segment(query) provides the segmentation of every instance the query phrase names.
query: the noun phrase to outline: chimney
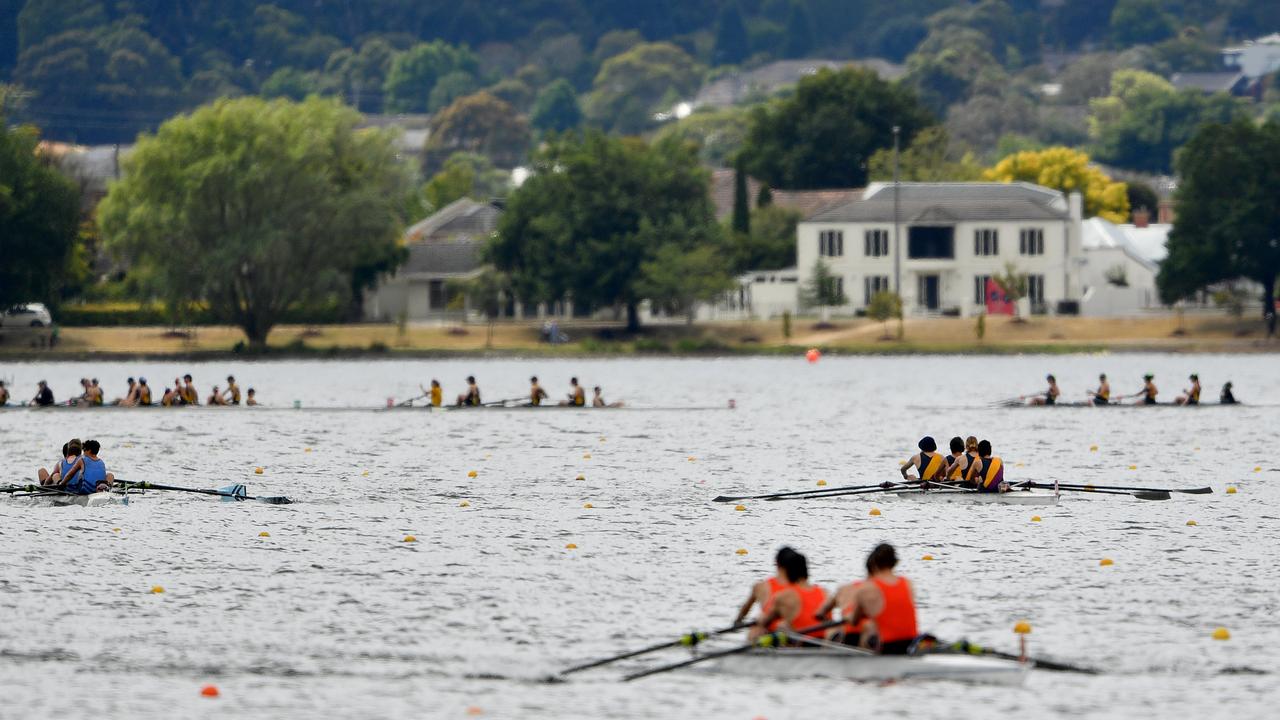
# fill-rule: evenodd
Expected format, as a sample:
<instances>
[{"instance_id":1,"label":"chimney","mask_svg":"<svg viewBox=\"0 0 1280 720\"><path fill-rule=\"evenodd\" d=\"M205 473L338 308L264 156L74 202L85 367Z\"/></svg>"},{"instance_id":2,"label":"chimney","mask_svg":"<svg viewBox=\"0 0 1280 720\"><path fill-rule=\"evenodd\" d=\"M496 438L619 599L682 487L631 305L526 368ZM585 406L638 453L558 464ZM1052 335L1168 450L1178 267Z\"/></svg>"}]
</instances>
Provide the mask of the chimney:
<instances>
[{"instance_id":1,"label":"chimney","mask_svg":"<svg viewBox=\"0 0 1280 720\"><path fill-rule=\"evenodd\" d=\"M1068 203L1070 219L1073 223L1080 223L1083 219L1083 198L1080 192L1074 191L1068 195Z\"/></svg>"},{"instance_id":2,"label":"chimney","mask_svg":"<svg viewBox=\"0 0 1280 720\"><path fill-rule=\"evenodd\" d=\"M1176 217L1176 213L1172 199L1165 198L1159 201L1157 216L1157 222L1161 224L1174 224Z\"/></svg>"},{"instance_id":3,"label":"chimney","mask_svg":"<svg viewBox=\"0 0 1280 720\"><path fill-rule=\"evenodd\" d=\"M1145 207L1140 207L1132 211L1132 219L1133 225L1137 228L1145 228L1149 227L1151 215L1149 210Z\"/></svg>"}]
</instances>

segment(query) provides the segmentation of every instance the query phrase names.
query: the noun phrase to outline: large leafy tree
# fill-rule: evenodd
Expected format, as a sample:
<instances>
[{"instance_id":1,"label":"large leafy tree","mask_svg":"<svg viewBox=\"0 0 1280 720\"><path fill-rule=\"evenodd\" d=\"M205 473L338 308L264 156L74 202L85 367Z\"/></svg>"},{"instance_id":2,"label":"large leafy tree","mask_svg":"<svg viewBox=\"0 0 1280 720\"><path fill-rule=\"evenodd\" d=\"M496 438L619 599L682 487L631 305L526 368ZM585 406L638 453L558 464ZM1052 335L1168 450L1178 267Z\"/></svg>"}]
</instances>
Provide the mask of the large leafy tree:
<instances>
[{"instance_id":1,"label":"large leafy tree","mask_svg":"<svg viewBox=\"0 0 1280 720\"><path fill-rule=\"evenodd\" d=\"M1276 203L1275 189L1280 186L1280 122L1272 121L1260 126L1244 119L1228 124L1210 124L1201 128L1179 154L1178 169L1181 180L1177 193L1178 214L1168 240L1168 255L1157 278L1162 300L1171 304L1210 284L1244 277L1262 286L1262 308L1272 334L1275 328L1274 303L1276 278L1280 273L1280 204Z\"/></svg>"},{"instance_id":2,"label":"large leafy tree","mask_svg":"<svg viewBox=\"0 0 1280 720\"><path fill-rule=\"evenodd\" d=\"M588 119L599 128L625 134L637 134L654 126L654 114L661 110L667 110L679 100L689 97L701 85L701 67L684 51L671 43L644 43L605 61L595 79L586 104Z\"/></svg>"},{"instance_id":3,"label":"large leafy tree","mask_svg":"<svg viewBox=\"0 0 1280 720\"><path fill-rule=\"evenodd\" d=\"M432 119L429 136L425 146L424 167L430 172L436 171L448 157L458 152L478 153L488 156L496 167L513 168L522 162L527 152L531 137L527 120L507 104L484 91L458 99Z\"/></svg>"},{"instance_id":4,"label":"large leafy tree","mask_svg":"<svg viewBox=\"0 0 1280 720\"><path fill-rule=\"evenodd\" d=\"M549 302L570 296L580 308L625 307L630 328L638 328L637 306L645 297L644 264L656 258L659 247L674 244L677 251L689 251L701 245L718 242L720 233L708 195L709 179L690 146L670 139L649 145L638 139L614 139L595 130L556 136L533 156L533 175L509 197L507 207L488 252L494 266L510 275L517 295L526 302Z\"/></svg>"},{"instance_id":5,"label":"large leafy tree","mask_svg":"<svg viewBox=\"0 0 1280 720\"><path fill-rule=\"evenodd\" d=\"M753 111L743 152L749 173L775 188L802 189L863 186L867 179L867 163L876 150L893 146L893 126L900 126L902 143L910 143L919 131L934 124L934 118L920 105L911 89L885 81L870 71L849 68L838 71L823 70L802 80L793 95Z\"/></svg>"},{"instance_id":6,"label":"large leafy tree","mask_svg":"<svg viewBox=\"0 0 1280 720\"><path fill-rule=\"evenodd\" d=\"M583 114L576 94L571 84L562 78L554 81L540 91L534 104L531 114L531 124L540 131L562 131L574 128L580 125L583 119Z\"/></svg>"},{"instance_id":7,"label":"large leafy tree","mask_svg":"<svg viewBox=\"0 0 1280 720\"><path fill-rule=\"evenodd\" d=\"M359 115L336 102L312 98L302 103L248 98L222 101L164 123L155 135L143 135L125 165L124 179L113 185L99 208L99 221L109 247L126 257L156 295L173 301L206 302L219 318L239 326L253 346L264 346L269 333L288 309L355 296L398 260L399 201L405 196L406 176L389 135L375 131L356 131Z\"/></svg>"},{"instance_id":8,"label":"large leafy tree","mask_svg":"<svg viewBox=\"0 0 1280 720\"><path fill-rule=\"evenodd\" d=\"M1085 215L1089 217L1098 216L1113 222L1122 223L1128 220L1129 206L1125 183L1113 180L1096 167L1090 165L1088 155L1066 147L1054 147L1036 151L1022 151L1006 157L984 173L984 180L1005 182L1024 181L1059 190L1065 193L1079 192L1083 195Z\"/></svg>"},{"instance_id":9,"label":"large leafy tree","mask_svg":"<svg viewBox=\"0 0 1280 720\"><path fill-rule=\"evenodd\" d=\"M386 111L391 112L423 112L427 110L431 94L439 80L457 71L475 75L478 67L478 58L468 48L455 46L443 41L436 41L429 43L421 43L404 52L393 55L383 88Z\"/></svg>"},{"instance_id":10,"label":"large leafy tree","mask_svg":"<svg viewBox=\"0 0 1280 720\"><path fill-rule=\"evenodd\" d=\"M898 180L917 182L963 182L981 179L983 169L971 153L959 151L953 146L945 129L939 126L922 129L911 145L900 152L898 159ZM891 147L876 152L868 162L869 180L885 182L894 181L894 153Z\"/></svg>"},{"instance_id":11,"label":"large leafy tree","mask_svg":"<svg viewBox=\"0 0 1280 720\"><path fill-rule=\"evenodd\" d=\"M79 218L79 196L75 184L55 170L37 154L38 135L32 127L9 128L4 114L3 97L0 93L0 310L20 302L55 301L66 270L74 260Z\"/></svg>"}]
</instances>

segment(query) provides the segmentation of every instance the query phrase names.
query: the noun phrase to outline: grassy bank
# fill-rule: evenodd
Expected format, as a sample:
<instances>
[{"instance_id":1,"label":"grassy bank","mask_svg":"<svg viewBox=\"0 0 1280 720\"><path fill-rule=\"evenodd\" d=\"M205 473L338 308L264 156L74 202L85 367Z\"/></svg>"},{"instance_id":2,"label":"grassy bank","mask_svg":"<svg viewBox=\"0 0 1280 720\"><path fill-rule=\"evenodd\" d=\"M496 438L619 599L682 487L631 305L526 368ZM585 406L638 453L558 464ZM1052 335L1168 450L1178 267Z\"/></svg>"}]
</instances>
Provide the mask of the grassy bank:
<instances>
[{"instance_id":1,"label":"grassy bank","mask_svg":"<svg viewBox=\"0 0 1280 720\"><path fill-rule=\"evenodd\" d=\"M1116 319L1048 317L1014 321L1008 318L987 318L983 339L977 339L974 319L935 318L905 320L899 340L895 322L886 327L867 320L840 320L826 325L802 318L794 321L788 338L780 321L754 321L652 326L635 335L626 334L620 325L604 323L569 323L561 326L571 341L553 346L542 342L537 323L509 323L443 326L370 324L279 327L270 335L268 357L512 355L572 356L790 354L812 347L843 354L948 353L1058 353L1115 351L1202 352L1272 352L1280 350L1280 342L1266 341L1261 321L1213 315L1185 318L1164 317ZM216 326L181 329L150 327L63 327L54 348L35 347L34 335L22 332L0 335L0 358L65 359L88 357L222 357L243 354L243 336L237 328Z\"/></svg>"}]
</instances>

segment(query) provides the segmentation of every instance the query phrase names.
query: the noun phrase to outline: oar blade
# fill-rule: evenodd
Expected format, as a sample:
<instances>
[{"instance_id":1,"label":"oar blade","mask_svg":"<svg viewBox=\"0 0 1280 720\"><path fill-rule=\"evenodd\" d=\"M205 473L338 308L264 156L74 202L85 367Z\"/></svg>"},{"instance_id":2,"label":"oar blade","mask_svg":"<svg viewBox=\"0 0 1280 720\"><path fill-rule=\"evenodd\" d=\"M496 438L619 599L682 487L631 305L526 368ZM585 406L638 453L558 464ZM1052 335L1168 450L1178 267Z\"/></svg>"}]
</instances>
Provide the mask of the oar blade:
<instances>
[{"instance_id":1,"label":"oar blade","mask_svg":"<svg viewBox=\"0 0 1280 720\"><path fill-rule=\"evenodd\" d=\"M1163 491L1141 491L1133 493L1134 497L1138 499L1158 501L1161 500L1170 500L1171 496L1170 493Z\"/></svg>"},{"instance_id":2,"label":"oar blade","mask_svg":"<svg viewBox=\"0 0 1280 720\"><path fill-rule=\"evenodd\" d=\"M271 496L269 497L255 497L251 499L257 502L275 505L280 505L293 504L294 501L285 496Z\"/></svg>"},{"instance_id":3,"label":"oar blade","mask_svg":"<svg viewBox=\"0 0 1280 720\"><path fill-rule=\"evenodd\" d=\"M1199 488L1179 489L1177 492L1188 494L1212 494L1213 492L1212 487L1203 487Z\"/></svg>"},{"instance_id":4,"label":"oar blade","mask_svg":"<svg viewBox=\"0 0 1280 720\"><path fill-rule=\"evenodd\" d=\"M234 484L236 485L227 486L219 489L218 492L224 502L240 501L244 500L248 497L247 488L244 484Z\"/></svg>"}]
</instances>

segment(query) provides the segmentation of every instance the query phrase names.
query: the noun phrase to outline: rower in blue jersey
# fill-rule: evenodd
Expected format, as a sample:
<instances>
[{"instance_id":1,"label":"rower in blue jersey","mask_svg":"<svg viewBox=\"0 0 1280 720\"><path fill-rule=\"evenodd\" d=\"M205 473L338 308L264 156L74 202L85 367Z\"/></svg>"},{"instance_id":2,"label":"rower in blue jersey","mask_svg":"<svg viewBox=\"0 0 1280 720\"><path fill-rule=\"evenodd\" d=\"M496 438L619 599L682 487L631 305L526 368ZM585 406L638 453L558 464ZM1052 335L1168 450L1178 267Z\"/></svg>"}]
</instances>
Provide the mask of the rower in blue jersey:
<instances>
[{"instance_id":1,"label":"rower in blue jersey","mask_svg":"<svg viewBox=\"0 0 1280 720\"><path fill-rule=\"evenodd\" d=\"M69 483L67 489L78 494L89 494L106 490L113 484L114 474L107 472L105 462L97 456L101 448L99 441L93 440L86 440L83 445L83 454L81 460L83 469L74 488Z\"/></svg>"},{"instance_id":2,"label":"rower in blue jersey","mask_svg":"<svg viewBox=\"0 0 1280 720\"><path fill-rule=\"evenodd\" d=\"M80 439L73 439L62 446L62 455L51 471L40 467L38 471L39 483L43 486L60 486L66 484L68 478L74 480L76 475L79 471L82 448Z\"/></svg>"}]
</instances>

